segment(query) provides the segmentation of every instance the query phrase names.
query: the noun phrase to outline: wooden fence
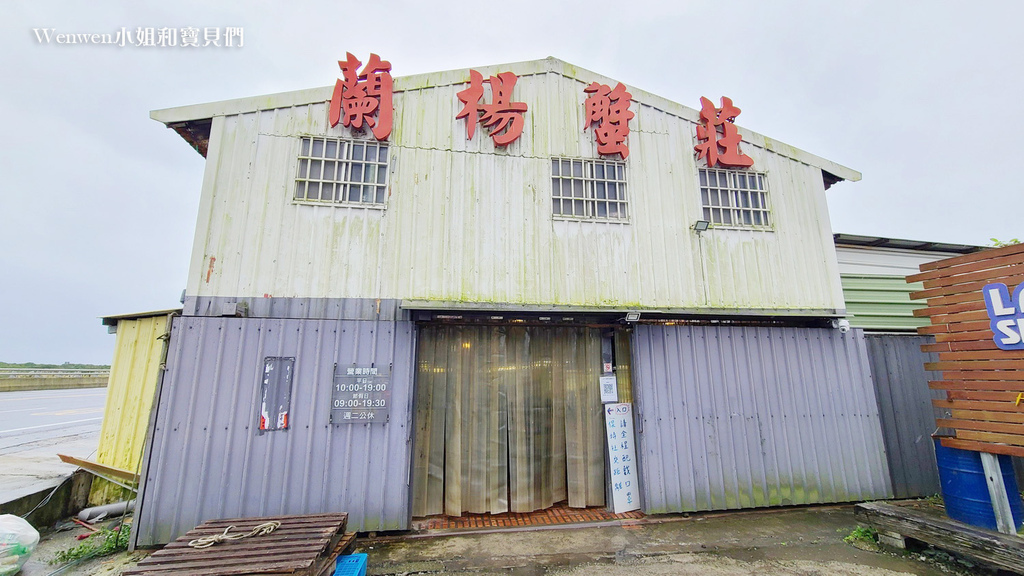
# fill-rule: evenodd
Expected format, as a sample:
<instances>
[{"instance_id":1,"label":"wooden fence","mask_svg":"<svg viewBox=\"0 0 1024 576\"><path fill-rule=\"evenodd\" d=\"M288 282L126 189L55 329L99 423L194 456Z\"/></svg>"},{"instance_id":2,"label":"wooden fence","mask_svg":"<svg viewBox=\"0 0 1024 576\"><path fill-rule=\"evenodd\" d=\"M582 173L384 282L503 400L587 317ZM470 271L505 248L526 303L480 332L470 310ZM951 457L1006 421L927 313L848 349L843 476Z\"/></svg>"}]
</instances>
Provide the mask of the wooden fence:
<instances>
[{"instance_id":1,"label":"wooden fence","mask_svg":"<svg viewBox=\"0 0 1024 576\"><path fill-rule=\"evenodd\" d=\"M933 401L934 405L947 411L948 418L937 419L937 426L955 429L955 436L941 441L947 447L1024 457L1024 354L1024 350L1004 350L997 347L983 292L984 286L994 283L1006 284L1011 294L1016 286L1024 282L1024 245L1012 245L920 265L921 274L907 276L907 282L923 282L924 290L911 293L911 299L926 299L928 307L915 311L915 316L929 317L932 325L919 328L917 333L934 336L936 343L922 346L922 351L939 353L939 361L924 364L926 369L942 373L942 380L930 381L929 388L945 391L946 399ZM1021 302L1013 302L1013 306L1022 311Z\"/></svg>"}]
</instances>

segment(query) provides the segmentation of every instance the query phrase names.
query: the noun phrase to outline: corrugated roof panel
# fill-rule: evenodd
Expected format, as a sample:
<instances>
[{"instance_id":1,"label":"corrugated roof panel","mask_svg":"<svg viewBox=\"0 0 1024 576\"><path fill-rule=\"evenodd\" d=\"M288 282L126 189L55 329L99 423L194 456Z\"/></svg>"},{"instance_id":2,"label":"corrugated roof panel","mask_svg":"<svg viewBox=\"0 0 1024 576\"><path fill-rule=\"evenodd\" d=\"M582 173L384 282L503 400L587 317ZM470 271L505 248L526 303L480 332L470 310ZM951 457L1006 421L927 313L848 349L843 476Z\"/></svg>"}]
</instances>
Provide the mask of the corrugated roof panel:
<instances>
[{"instance_id":1,"label":"corrugated roof panel","mask_svg":"<svg viewBox=\"0 0 1024 576\"><path fill-rule=\"evenodd\" d=\"M863 335L858 330L844 335L836 330L784 328L638 325L634 334L634 383L638 404L639 440L645 513L662 513L850 501L890 497L891 491L876 401L872 390Z\"/></svg>"}]
</instances>

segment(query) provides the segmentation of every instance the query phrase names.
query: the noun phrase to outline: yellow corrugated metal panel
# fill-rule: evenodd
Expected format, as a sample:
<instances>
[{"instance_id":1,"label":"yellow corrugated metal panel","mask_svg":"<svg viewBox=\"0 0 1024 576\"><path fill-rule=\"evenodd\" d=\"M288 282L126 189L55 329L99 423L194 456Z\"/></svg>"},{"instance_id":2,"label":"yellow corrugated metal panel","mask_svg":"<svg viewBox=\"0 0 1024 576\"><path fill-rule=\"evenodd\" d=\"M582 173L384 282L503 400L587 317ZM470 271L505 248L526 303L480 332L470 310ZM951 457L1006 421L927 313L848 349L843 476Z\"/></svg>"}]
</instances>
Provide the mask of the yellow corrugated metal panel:
<instances>
[{"instance_id":1,"label":"yellow corrugated metal panel","mask_svg":"<svg viewBox=\"0 0 1024 576\"><path fill-rule=\"evenodd\" d=\"M107 393L107 398L96 459L97 462L136 472L139 468L166 340L162 337L167 331L168 315L132 320L118 321L115 347ZM102 504L126 498L127 491L109 482L98 480L93 483L89 499L91 504Z\"/></svg>"},{"instance_id":2,"label":"yellow corrugated metal panel","mask_svg":"<svg viewBox=\"0 0 1024 576\"><path fill-rule=\"evenodd\" d=\"M461 106L455 94L465 86L451 83L453 73L440 74L441 86L423 85L395 93L395 123L390 152L389 198L385 209L297 205L292 200L300 135L352 136L343 126L328 129L326 102L214 118L187 293L194 296L372 298L670 309L839 310L844 308L820 168L791 160L801 152L760 136L743 149L768 176L774 231L712 229L699 237L689 227L702 216L691 117L663 110L664 100L635 90L627 171L630 217L628 224L556 220L551 213L551 156L596 158L593 130L583 131L583 89L590 81L536 70L519 78L512 99L529 104L523 136L505 149L496 149L482 129L468 142L464 121L454 119Z\"/></svg>"}]
</instances>

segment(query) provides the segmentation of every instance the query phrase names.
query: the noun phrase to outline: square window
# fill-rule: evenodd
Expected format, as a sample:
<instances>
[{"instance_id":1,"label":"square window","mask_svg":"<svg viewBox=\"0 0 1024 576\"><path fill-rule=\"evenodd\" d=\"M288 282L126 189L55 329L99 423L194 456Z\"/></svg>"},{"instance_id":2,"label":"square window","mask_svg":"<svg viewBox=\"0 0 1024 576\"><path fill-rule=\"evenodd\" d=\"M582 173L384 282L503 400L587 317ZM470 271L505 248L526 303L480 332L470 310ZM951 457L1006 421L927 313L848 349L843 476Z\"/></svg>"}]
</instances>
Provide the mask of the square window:
<instances>
[{"instance_id":1,"label":"square window","mask_svg":"<svg viewBox=\"0 0 1024 576\"><path fill-rule=\"evenodd\" d=\"M625 163L598 160L580 159L565 159L553 158L552 163L552 212L555 217L602 221L619 222L628 221L626 209Z\"/></svg>"},{"instance_id":2,"label":"square window","mask_svg":"<svg viewBox=\"0 0 1024 576\"><path fill-rule=\"evenodd\" d=\"M701 168L699 172L699 178L703 216L713 224L736 228L759 229L771 229L771 224L766 185L764 174L755 172Z\"/></svg>"},{"instance_id":3,"label":"square window","mask_svg":"<svg viewBox=\"0 0 1024 576\"><path fill-rule=\"evenodd\" d=\"M382 208L384 204L388 170L388 143L351 140L302 137L300 142L294 199L299 202L338 205L353 205Z\"/></svg>"}]
</instances>

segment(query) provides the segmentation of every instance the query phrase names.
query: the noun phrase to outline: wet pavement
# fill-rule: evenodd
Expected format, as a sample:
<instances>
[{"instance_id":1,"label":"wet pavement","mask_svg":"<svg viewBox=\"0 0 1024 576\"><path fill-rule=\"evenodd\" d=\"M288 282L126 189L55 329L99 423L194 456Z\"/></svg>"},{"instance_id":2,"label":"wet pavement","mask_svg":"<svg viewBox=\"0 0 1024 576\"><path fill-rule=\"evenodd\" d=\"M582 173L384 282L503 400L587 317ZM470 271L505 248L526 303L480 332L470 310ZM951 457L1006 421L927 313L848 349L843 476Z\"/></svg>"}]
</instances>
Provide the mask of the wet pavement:
<instances>
[{"instance_id":1,"label":"wet pavement","mask_svg":"<svg viewBox=\"0 0 1024 576\"><path fill-rule=\"evenodd\" d=\"M791 576L868 576L976 574L933 561L925 554L881 552L860 549L842 541L857 525L852 505L747 511L556 526L468 531L442 531L360 538L356 551L369 554L368 576L427 574L471 574L475 575L560 576L599 574L610 576L659 575L725 576L755 574ZM145 555L122 553L111 557L91 560L59 573L65 576L118 575ZM60 567L45 564L57 551L74 545L76 531L46 536L31 564L22 572L27 576L48 576Z\"/></svg>"}]
</instances>

